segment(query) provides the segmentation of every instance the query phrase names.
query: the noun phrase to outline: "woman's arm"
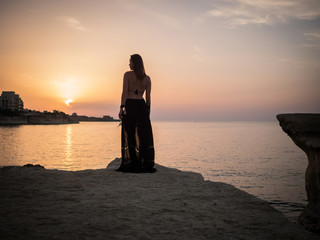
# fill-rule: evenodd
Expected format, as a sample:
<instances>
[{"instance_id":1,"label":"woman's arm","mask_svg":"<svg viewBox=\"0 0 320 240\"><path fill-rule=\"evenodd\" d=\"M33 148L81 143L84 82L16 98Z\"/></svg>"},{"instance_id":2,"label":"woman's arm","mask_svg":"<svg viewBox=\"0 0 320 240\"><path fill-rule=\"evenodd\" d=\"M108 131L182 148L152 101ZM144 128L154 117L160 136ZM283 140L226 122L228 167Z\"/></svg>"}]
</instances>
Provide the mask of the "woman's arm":
<instances>
[{"instance_id":1,"label":"woman's arm","mask_svg":"<svg viewBox=\"0 0 320 240\"><path fill-rule=\"evenodd\" d=\"M146 103L149 107L151 104L151 80L149 76L148 78L148 84L146 90Z\"/></svg>"},{"instance_id":2,"label":"woman's arm","mask_svg":"<svg viewBox=\"0 0 320 240\"><path fill-rule=\"evenodd\" d=\"M123 79L123 88L121 100L121 105L125 105L126 100L128 92L128 75L129 74L125 73Z\"/></svg>"},{"instance_id":3,"label":"woman's arm","mask_svg":"<svg viewBox=\"0 0 320 240\"><path fill-rule=\"evenodd\" d=\"M123 89L121 99L121 104L119 114L118 113L119 119L122 119L124 111L123 105L124 106L126 101L128 90L128 75L129 74L125 73L123 79Z\"/></svg>"}]
</instances>

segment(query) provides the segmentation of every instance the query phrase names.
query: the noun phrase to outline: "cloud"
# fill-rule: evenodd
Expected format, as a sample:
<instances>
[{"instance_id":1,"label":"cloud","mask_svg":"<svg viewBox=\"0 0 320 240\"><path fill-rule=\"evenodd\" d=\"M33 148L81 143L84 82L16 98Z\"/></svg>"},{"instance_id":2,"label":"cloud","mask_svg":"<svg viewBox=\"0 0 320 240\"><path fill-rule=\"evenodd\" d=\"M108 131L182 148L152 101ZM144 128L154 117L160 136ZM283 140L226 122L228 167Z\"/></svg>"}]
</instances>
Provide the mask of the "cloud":
<instances>
[{"instance_id":1,"label":"cloud","mask_svg":"<svg viewBox=\"0 0 320 240\"><path fill-rule=\"evenodd\" d=\"M304 33L304 35L310 37L307 39L312 40L320 40L320 33L314 32L312 33Z\"/></svg>"},{"instance_id":2,"label":"cloud","mask_svg":"<svg viewBox=\"0 0 320 240\"><path fill-rule=\"evenodd\" d=\"M310 60L306 60L294 58L279 58L281 59L277 59L276 62L284 64L293 65L296 67L300 68L301 67L310 67L315 69L319 69L320 68L320 64L319 61L315 60L314 61Z\"/></svg>"},{"instance_id":3,"label":"cloud","mask_svg":"<svg viewBox=\"0 0 320 240\"><path fill-rule=\"evenodd\" d=\"M182 27L182 25L180 21L175 18L159 12L160 11L155 11L150 8L151 7L146 7L146 2L154 2L152 1L142 1L141 3L134 1L128 1L124 0L119 2L124 6L122 7L136 11L138 11L143 14L148 15L154 18L160 22L166 25L174 28L181 29Z\"/></svg>"},{"instance_id":4,"label":"cloud","mask_svg":"<svg viewBox=\"0 0 320 240\"><path fill-rule=\"evenodd\" d=\"M318 32L307 32L309 33L304 33L304 34L307 38L307 42L302 44L303 47L308 47L320 49L320 33Z\"/></svg>"},{"instance_id":5,"label":"cloud","mask_svg":"<svg viewBox=\"0 0 320 240\"><path fill-rule=\"evenodd\" d=\"M195 61L209 64L214 64L218 62L217 59L214 58L203 53L203 50L198 46L193 46L194 51L193 58Z\"/></svg>"},{"instance_id":6,"label":"cloud","mask_svg":"<svg viewBox=\"0 0 320 240\"><path fill-rule=\"evenodd\" d=\"M67 26L80 31L83 31L87 30L80 22L80 21L72 17L68 16L60 16L55 19L61 22L62 22L67 25Z\"/></svg>"},{"instance_id":7,"label":"cloud","mask_svg":"<svg viewBox=\"0 0 320 240\"><path fill-rule=\"evenodd\" d=\"M249 0L237 0L235 1L225 0L212 4L212 10L207 11L206 15L209 17L225 19L229 27L234 27L252 24L261 25L272 25L279 21L284 22L291 19L308 20L313 20L320 17L320 7L319 0L306 0L302 1L298 0L280 0L276 1L264 0L259 1Z\"/></svg>"},{"instance_id":8,"label":"cloud","mask_svg":"<svg viewBox=\"0 0 320 240\"><path fill-rule=\"evenodd\" d=\"M147 10L148 11L144 11L151 16L152 16L157 19L161 22L165 24L174 28L182 28L182 26L180 22L176 19L153 11Z\"/></svg>"}]
</instances>

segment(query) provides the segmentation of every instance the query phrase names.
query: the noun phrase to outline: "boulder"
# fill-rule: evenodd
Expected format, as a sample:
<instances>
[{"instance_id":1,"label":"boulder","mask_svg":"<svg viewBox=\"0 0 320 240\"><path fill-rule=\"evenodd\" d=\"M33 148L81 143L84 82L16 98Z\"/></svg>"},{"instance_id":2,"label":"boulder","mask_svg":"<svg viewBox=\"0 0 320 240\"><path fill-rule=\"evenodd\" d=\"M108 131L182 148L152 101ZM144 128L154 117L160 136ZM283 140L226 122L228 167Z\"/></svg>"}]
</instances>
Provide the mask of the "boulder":
<instances>
[{"instance_id":1,"label":"boulder","mask_svg":"<svg viewBox=\"0 0 320 240\"><path fill-rule=\"evenodd\" d=\"M298 222L303 225L308 229L315 232L320 232L320 114L279 114L277 117L284 132L286 132L296 145L302 149L306 153L308 160L308 165L305 174L305 185L308 199L308 203L299 218Z\"/></svg>"}]
</instances>

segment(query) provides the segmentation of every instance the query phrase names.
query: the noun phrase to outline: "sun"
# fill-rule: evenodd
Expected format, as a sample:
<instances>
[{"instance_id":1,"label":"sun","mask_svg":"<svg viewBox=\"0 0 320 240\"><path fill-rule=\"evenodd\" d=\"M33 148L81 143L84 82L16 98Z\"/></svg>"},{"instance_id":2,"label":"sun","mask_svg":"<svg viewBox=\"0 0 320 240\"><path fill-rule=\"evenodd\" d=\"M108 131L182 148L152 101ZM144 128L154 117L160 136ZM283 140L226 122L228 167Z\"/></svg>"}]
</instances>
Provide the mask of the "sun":
<instances>
[{"instance_id":1,"label":"sun","mask_svg":"<svg viewBox=\"0 0 320 240\"><path fill-rule=\"evenodd\" d=\"M71 103L74 101L72 99L68 99L64 101L67 106L70 106L70 102Z\"/></svg>"}]
</instances>

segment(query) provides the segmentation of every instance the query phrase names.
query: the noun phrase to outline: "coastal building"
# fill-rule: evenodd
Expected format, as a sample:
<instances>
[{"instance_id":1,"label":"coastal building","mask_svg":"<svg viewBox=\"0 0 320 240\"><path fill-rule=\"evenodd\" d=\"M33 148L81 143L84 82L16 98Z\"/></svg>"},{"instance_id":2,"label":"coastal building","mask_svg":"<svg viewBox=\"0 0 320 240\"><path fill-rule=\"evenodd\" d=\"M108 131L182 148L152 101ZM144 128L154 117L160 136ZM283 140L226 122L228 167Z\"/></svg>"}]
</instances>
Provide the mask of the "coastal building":
<instances>
[{"instance_id":1,"label":"coastal building","mask_svg":"<svg viewBox=\"0 0 320 240\"><path fill-rule=\"evenodd\" d=\"M0 109L3 110L19 111L23 111L23 109L24 105L22 100L19 96L19 94L17 94L13 91L2 91L2 93L0 97Z\"/></svg>"}]
</instances>

